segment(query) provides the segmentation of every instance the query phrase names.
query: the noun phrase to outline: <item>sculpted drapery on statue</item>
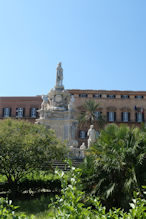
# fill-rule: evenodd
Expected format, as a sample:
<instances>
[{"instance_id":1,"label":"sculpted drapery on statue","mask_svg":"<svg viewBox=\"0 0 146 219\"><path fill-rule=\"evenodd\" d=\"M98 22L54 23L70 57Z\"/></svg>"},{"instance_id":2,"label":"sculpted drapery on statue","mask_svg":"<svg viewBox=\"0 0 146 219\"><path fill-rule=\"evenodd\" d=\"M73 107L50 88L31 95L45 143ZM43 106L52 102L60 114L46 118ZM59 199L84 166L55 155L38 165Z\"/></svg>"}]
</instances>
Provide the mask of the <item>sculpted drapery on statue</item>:
<instances>
[{"instance_id":1,"label":"sculpted drapery on statue","mask_svg":"<svg viewBox=\"0 0 146 219\"><path fill-rule=\"evenodd\" d=\"M59 62L57 67L56 70L56 87L62 87L63 86L63 82L62 84L63 80L63 69L61 65L61 62Z\"/></svg>"},{"instance_id":2,"label":"sculpted drapery on statue","mask_svg":"<svg viewBox=\"0 0 146 219\"><path fill-rule=\"evenodd\" d=\"M89 136L88 141L88 149L91 145L91 144L95 142L96 138L96 132L93 125L90 125L90 129L88 131L87 136Z\"/></svg>"}]
</instances>

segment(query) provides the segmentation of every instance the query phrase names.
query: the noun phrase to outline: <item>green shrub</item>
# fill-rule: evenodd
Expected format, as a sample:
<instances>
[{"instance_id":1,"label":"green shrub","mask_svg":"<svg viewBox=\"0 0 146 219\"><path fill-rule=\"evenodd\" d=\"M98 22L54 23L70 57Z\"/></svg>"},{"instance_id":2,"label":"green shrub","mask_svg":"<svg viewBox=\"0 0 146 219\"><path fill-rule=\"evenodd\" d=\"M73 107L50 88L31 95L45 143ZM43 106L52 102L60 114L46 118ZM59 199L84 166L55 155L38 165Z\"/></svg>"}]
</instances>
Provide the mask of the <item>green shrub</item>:
<instances>
[{"instance_id":1,"label":"green shrub","mask_svg":"<svg viewBox=\"0 0 146 219\"><path fill-rule=\"evenodd\" d=\"M61 188L61 183L59 179L51 180L52 179L48 180L34 180L24 179L24 180L18 183L17 186L17 192L21 193L25 191L40 192L42 190L48 190L50 192L60 192ZM6 192L8 193L10 189L9 183L5 182L7 183L1 183L0 186L0 192Z\"/></svg>"},{"instance_id":2,"label":"green shrub","mask_svg":"<svg viewBox=\"0 0 146 219\"><path fill-rule=\"evenodd\" d=\"M52 218L75 219L88 219L92 218L103 219L107 218L112 219L124 218L127 219L142 219L146 218L146 200L137 197L137 193L135 193L135 197L130 204L131 208L128 213L125 212L119 208L120 209L113 208L108 211L107 211L105 207L104 208L97 197L91 196L86 197L84 192L82 190L82 186L80 178L81 176L81 170L77 168L71 166L71 163L69 163L71 170L66 174L62 171L56 170L56 174L60 177L62 189L61 192L62 197L56 196L56 202L51 202L53 203L48 206L55 210L54 211L54 217Z\"/></svg>"},{"instance_id":3,"label":"green shrub","mask_svg":"<svg viewBox=\"0 0 146 219\"><path fill-rule=\"evenodd\" d=\"M16 219L27 219L28 217L26 215L22 214L19 216L18 217L15 213L15 211L18 207L17 206L13 206L11 201L8 201L8 199L0 198L0 218L3 219L11 218ZM33 216L32 216L28 218L33 218Z\"/></svg>"}]
</instances>

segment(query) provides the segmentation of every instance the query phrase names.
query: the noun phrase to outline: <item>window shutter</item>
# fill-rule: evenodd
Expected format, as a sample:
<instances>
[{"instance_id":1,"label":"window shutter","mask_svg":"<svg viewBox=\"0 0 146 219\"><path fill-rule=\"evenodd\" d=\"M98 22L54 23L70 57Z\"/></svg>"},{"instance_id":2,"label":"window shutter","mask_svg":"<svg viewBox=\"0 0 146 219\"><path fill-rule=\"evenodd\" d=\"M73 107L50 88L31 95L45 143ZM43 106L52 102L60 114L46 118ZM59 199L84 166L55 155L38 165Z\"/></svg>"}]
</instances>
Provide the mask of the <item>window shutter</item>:
<instances>
[{"instance_id":1,"label":"window shutter","mask_svg":"<svg viewBox=\"0 0 146 219\"><path fill-rule=\"evenodd\" d=\"M85 131L85 139L87 136L87 131Z\"/></svg>"},{"instance_id":2,"label":"window shutter","mask_svg":"<svg viewBox=\"0 0 146 219\"><path fill-rule=\"evenodd\" d=\"M79 131L79 135L78 135L80 139L81 135L81 131Z\"/></svg>"},{"instance_id":3,"label":"window shutter","mask_svg":"<svg viewBox=\"0 0 146 219\"><path fill-rule=\"evenodd\" d=\"M144 113L142 113L142 120L144 123Z\"/></svg>"},{"instance_id":4,"label":"window shutter","mask_svg":"<svg viewBox=\"0 0 146 219\"><path fill-rule=\"evenodd\" d=\"M128 121L130 121L130 112L128 112Z\"/></svg>"},{"instance_id":5,"label":"window shutter","mask_svg":"<svg viewBox=\"0 0 146 219\"><path fill-rule=\"evenodd\" d=\"M121 120L123 123L123 111L121 114Z\"/></svg>"},{"instance_id":6,"label":"window shutter","mask_svg":"<svg viewBox=\"0 0 146 219\"><path fill-rule=\"evenodd\" d=\"M4 116L4 109L6 108L3 108L3 118Z\"/></svg>"},{"instance_id":7,"label":"window shutter","mask_svg":"<svg viewBox=\"0 0 146 219\"><path fill-rule=\"evenodd\" d=\"M25 108L23 108L23 118L25 115Z\"/></svg>"},{"instance_id":8,"label":"window shutter","mask_svg":"<svg viewBox=\"0 0 146 219\"><path fill-rule=\"evenodd\" d=\"M9 115L11 118L11 108L9 108Z\"/></svg>"},{"instance_id":9,"label":"window shutter","mask_svg":"<svg viewBox=\"0 0 146 219\"><path fill-rule=\"evenodd\" d=\"M38 114L38 108L36 108L36 117L37 119L39 115Z\"/></svg>"},{"instance_id":10,"label":"window shutter","mask_svg":"<svg viewBox=\"0 0 146 219\"><path fill-rule=\"evenodd\" d=\"M16 118L18 115L18 108L16 108Z\"/></svg>"},{"instance_id":11,"label":"window shutter","mask_svg":"<svg viewBox=\"0 0 146 219\"><path fill-rule=\"evenodd\" d=\"M29 115L31 117L32 108L30 108Z\"/></svg>"},{"instance_id":12,"label":"window shutter","mask_svg":"<svg viewBox=\"0 0 146 219\"><path fill-rule=\"evenodd\" d=\"M107 112L107 121L109 121L109 112Z\"/></svg>"},{"instance_id":13,"label":"window shutter","mask_svg":"<svg viewBox=\"0 0 146 219\"><path fill-rule=\"evenodd\" d=\"M116 112L114 112L114 121L116 121Z\"/></svg>"},{"instance_id":14,"label":"window shutter","mask_svg":"<svg viewBox=\"0 0 146 219\"><path fill-rule=\"evenodd\" d=\"M135 113L135 120L137 123L137 113Z\"/></svg>"}]
</instances>

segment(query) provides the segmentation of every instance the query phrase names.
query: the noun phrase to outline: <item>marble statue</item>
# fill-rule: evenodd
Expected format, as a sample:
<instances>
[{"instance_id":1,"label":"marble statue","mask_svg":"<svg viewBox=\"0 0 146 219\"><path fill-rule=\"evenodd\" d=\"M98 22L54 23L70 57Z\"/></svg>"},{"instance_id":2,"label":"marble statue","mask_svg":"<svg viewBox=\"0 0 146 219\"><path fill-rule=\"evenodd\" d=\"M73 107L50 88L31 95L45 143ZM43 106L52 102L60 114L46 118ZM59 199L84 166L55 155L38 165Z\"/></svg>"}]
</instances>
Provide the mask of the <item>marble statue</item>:
<instances>
[{"instance_id":1,"label":"marble statue","mask_svg":"<svg viewBox=\"0 0 146 219\"><path fill-rule=\"evenodd\" d=\"M48 99L47 95L42 95L42 99L43 101L41 105L41 110L47 110L48 100Z\"/></svg>"},{"instance_id":2,"label":"marble statue","mask_svg":"<svg viewBox=\"0 0 146 219\"><path fill-rule=\"evenodd\" d=\"M46 95L42 95L42 100L43 100L41 105L41 109L39 110L38 111L40 115L40 119L45 119L46 117L46 111L48 107L48 96Z\"/></svg>"},{"instance_id":3,"label":"marble statue","mask_svg":"<svg viewBox=\"0 0 146 219\"><path fill-rule=\"evenodd\" d=\"M88 149L92 143L95 142L96 138L96 132L93 125L90 125L90 129L88 131L87 135L89 136L88 141Z\"/></svg>"},{"instance_id":4,"label":"marble statue","mask_svg":"<svg viewBox=\"0 0 146 219\"><path fill-rule=\"evenodd\" d=\"M80 145L80 158L84 159L83 158L85 157L85 153L84 152L86 148L85 143L82 143L81 147Z\"/></svg>"},{"instance_id":5,"label":"marble statue","mask_svg":"<svg viewBox=\"0 0 146 219\"><path fill-rule=\"evenodd\" d=\"M63 83L63 69L61 65L61 62L59 62L56 70L56 87L62 87L63 86L62 81Z\"/></svg>"},{"instance_id":6,"label":"marble statue","mask_svg":"<svg viewBox=\"0 0 146 219\"><path fill-rule=\"evenodd\" d=\"M72 94L70 101L68 105L68 108L70 111L73 110L74 97Z\"/></svg>"}]
</instances>

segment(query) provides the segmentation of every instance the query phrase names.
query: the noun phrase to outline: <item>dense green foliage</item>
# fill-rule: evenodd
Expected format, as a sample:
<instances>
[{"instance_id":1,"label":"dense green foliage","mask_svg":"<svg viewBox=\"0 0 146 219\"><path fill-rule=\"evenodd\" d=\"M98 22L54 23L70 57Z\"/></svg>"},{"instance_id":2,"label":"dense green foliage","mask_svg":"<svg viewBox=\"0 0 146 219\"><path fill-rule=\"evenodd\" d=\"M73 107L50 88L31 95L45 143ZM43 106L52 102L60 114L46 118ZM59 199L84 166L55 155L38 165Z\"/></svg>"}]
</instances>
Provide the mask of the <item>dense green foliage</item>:
<instances>
[{"instance_id":1,"label":"dense green foliage","mask_svg":"<svg viewBox=\"0 0 146 219\"><path fill-rule=\"evenodd\" d=\"M52 162L57 159L62 159L65 153L65 147L56 138L53 132L40 125L31 124L27 122L7 119L0 122L0 173L2 177L0 177L0 192L8 192L11 188L12 192L16 190L24 194L27 191L32 191L32 196L37 195L42 191L51 192L51 195L32 201L33 205L39 206L36 212L34 207L32 213L36 213L41 218L51 218L90 219L94 218L100 219L104 218L115 219L121 218L130 219L141 219L146 218L146 202L143 191L142 186L146 184L146 136L145 127L141 130L138 128L130 128L123 125L119 127L113 124L108 126L101 132L100 136L87 153L85 161L81 169L73 167L69 161L70 170L66 173L57 169L53 177L49 172ZM36 216L31 216L31 210L26 201L22 208L22 213L26 205L29 209L27 216L23 215L19 212L15 212L16 208L7 200L0 198L0 218L39 218ZM54 195L57 191L59 193L54 201ZM50 197L53 197L52 203L50 204ZM49 203L49 210L46 209ZM39 209L45 212L38 212ZM43 207L40 206L43 202ZM133 191L135 191L133 197Z\"/></svg>"},{"instance_id":2,"label":"dense green foliage","mask_svg":"<svg viewBox=\"0 0 146 219\"><path fill-rule=\"evenodd\" d=\"M34 171L45 169L50 169L51 165L54 160L59 159L63 157L65 151L65 147L56 137L53 131L48 129L44 126L30 123L26 121L8 119L0 121L0 174L5 175L9 183L15 187L18 182L27 174Z\"/></svg>"},{"instance_id":3,"label":"dense green foliage","mask_svg":"<svg viewBox=\"0 0 146 219\"><path fill-rule=\"evenodd\" d=\"M12 206L12 201L8 201L8 199L0 198L0 218L3 219L11 218L14 219L27 219L28 217L26 215L22 214L21 213L18 217L16 214L16 212L15 212L18 207L13 205ZM29 217L30 219L34 217L32 216Z\"/></svg>"},{"instance_id":4,"label":"dense green foliage","mask_svg":"<svg viewBox=\"0 0 146 219\"><path fill-rule=\"evenodd\" d=\"M120 209L112 208L108 210L104 207L102 205L98 198L92 195L87 196L83 190L81 180L82 170L77 168L72 167L71 162L70 165L71 169L67 174L62 171L56 170L56 174L57 174L61 181L62 188L61 192L61 196L56 196L56 200L54 203L53 199L51 204L49 204L49 208L48 215L46 215L47 211L44 212L44 214L39 214L37 210L37 215L40 215L40 217L31 216L31 218L52 218L56 219L60 218L67 219L90 219L94 218L101 219L119 219L117 218L126 219L142 219L146 218L146 200L138 197L139 193L134 192L134 199L131 200L130 207L131 207L128 212L124 212L124 211ZM19 219L26 218L30 218L30 211L27 217L19 213L19 214L15 212L16 208L3 199L1 199L0 206L0 213L1 218L14 218ZM34 201L33 204L37 204L38 207L38 202ZM41 204L43 200L40 199ZM28 206L27 201L25 204ZM39 210L41 207L39 205ZM24 205L23 208L24 210Z\"/></svg>"},{"instance_id":5,"label":"dense green foliage","mask_svg":"<svg viewBox=\"0 0 146 219\"><path fill-rule=\"evenodd\" d=\"M20 180L17 184L17 187L14 184L13 191L15 191L17 189L17 193L15 194L15 198L16 196L19 197L20 195L20 194L24 193L24 192L29 194L34 193L39 193L43 191L50 193L52 192L53 193L60 192L61 188L61 183L59 179L54 179L45 180L47 179L42 180L36 179L38 180L31 179L33 180L26 179L22 179L24 180ZM7 193L8 194L11 188L11 184L10 186L9 183L1 183L0 186L0 192L4 194L5 193Z\"/></svg>"},{"instance_id":6,"label":"dense green foliage","mask_svg":"<svg viewBox=\"0 0 146 219\"><path fill-rule=\"evenodd\" d=\"M96 195L100 197L105 205L109 208L113 206L117 207L121 207L127 209L129 208L129 203L132 199L133 191L137 191L141 193L141 189L142 185L146 185L146 158L146 133L142 131L138 128L130 128L126 125L122 125L119 127L114 124L108 126L101 132L100 136L95 143L91 147L84 164L84 173L83 175L85 188L87 193L91 193Z\"/></svg>"},{"instance_id":7,"label":"dense green foliage","mask_svg":"<svg viewBox=\"0 0 146 219\"><path fill-rule=\"evenodd\" d=\"M106 218L113 219L123 218L128 219L142 219L146 217L146 200L144 199L137 198L137 193L135 193L135 197L130 204L131 208L127 213L120 209L113 208L108 211L107 211L105 207L103 207L99 200L99 199L94 196L86 196L85 191L84 193L82 189L81 178L80 180L81 174L81 169L78 169L71 166L71 171L67 174L66 174L62 171L56 171L56 173L60 178L62 185L61 197L57 196L56 197L56 202L49 205L54 209L54 217L52 218L77 219L88 219L93 218L102 219Z\"/></svg>"},{"instance_id":8,"label":"dense green foliage","mask_svg":"<svg viewBox=\"0 0 146 219\"><path fill-rule=\"evenodd\" d=\"M61 184L60 180L55 174L54 176L54 172L52 173L45 171L41 171L37 172L33 171L33 172L28 174L24 177L19 180L19 182L17 182L17 195L18 197L24 192L28 194L34 193L40 193L40 192L45 190L45 192L59 192L61 189ZM0 193L6 193L8 194L11 188L9 184L5 178L0 176ZM16 193L15 196L16 198Z\"/></svg>"}]
</instances>

